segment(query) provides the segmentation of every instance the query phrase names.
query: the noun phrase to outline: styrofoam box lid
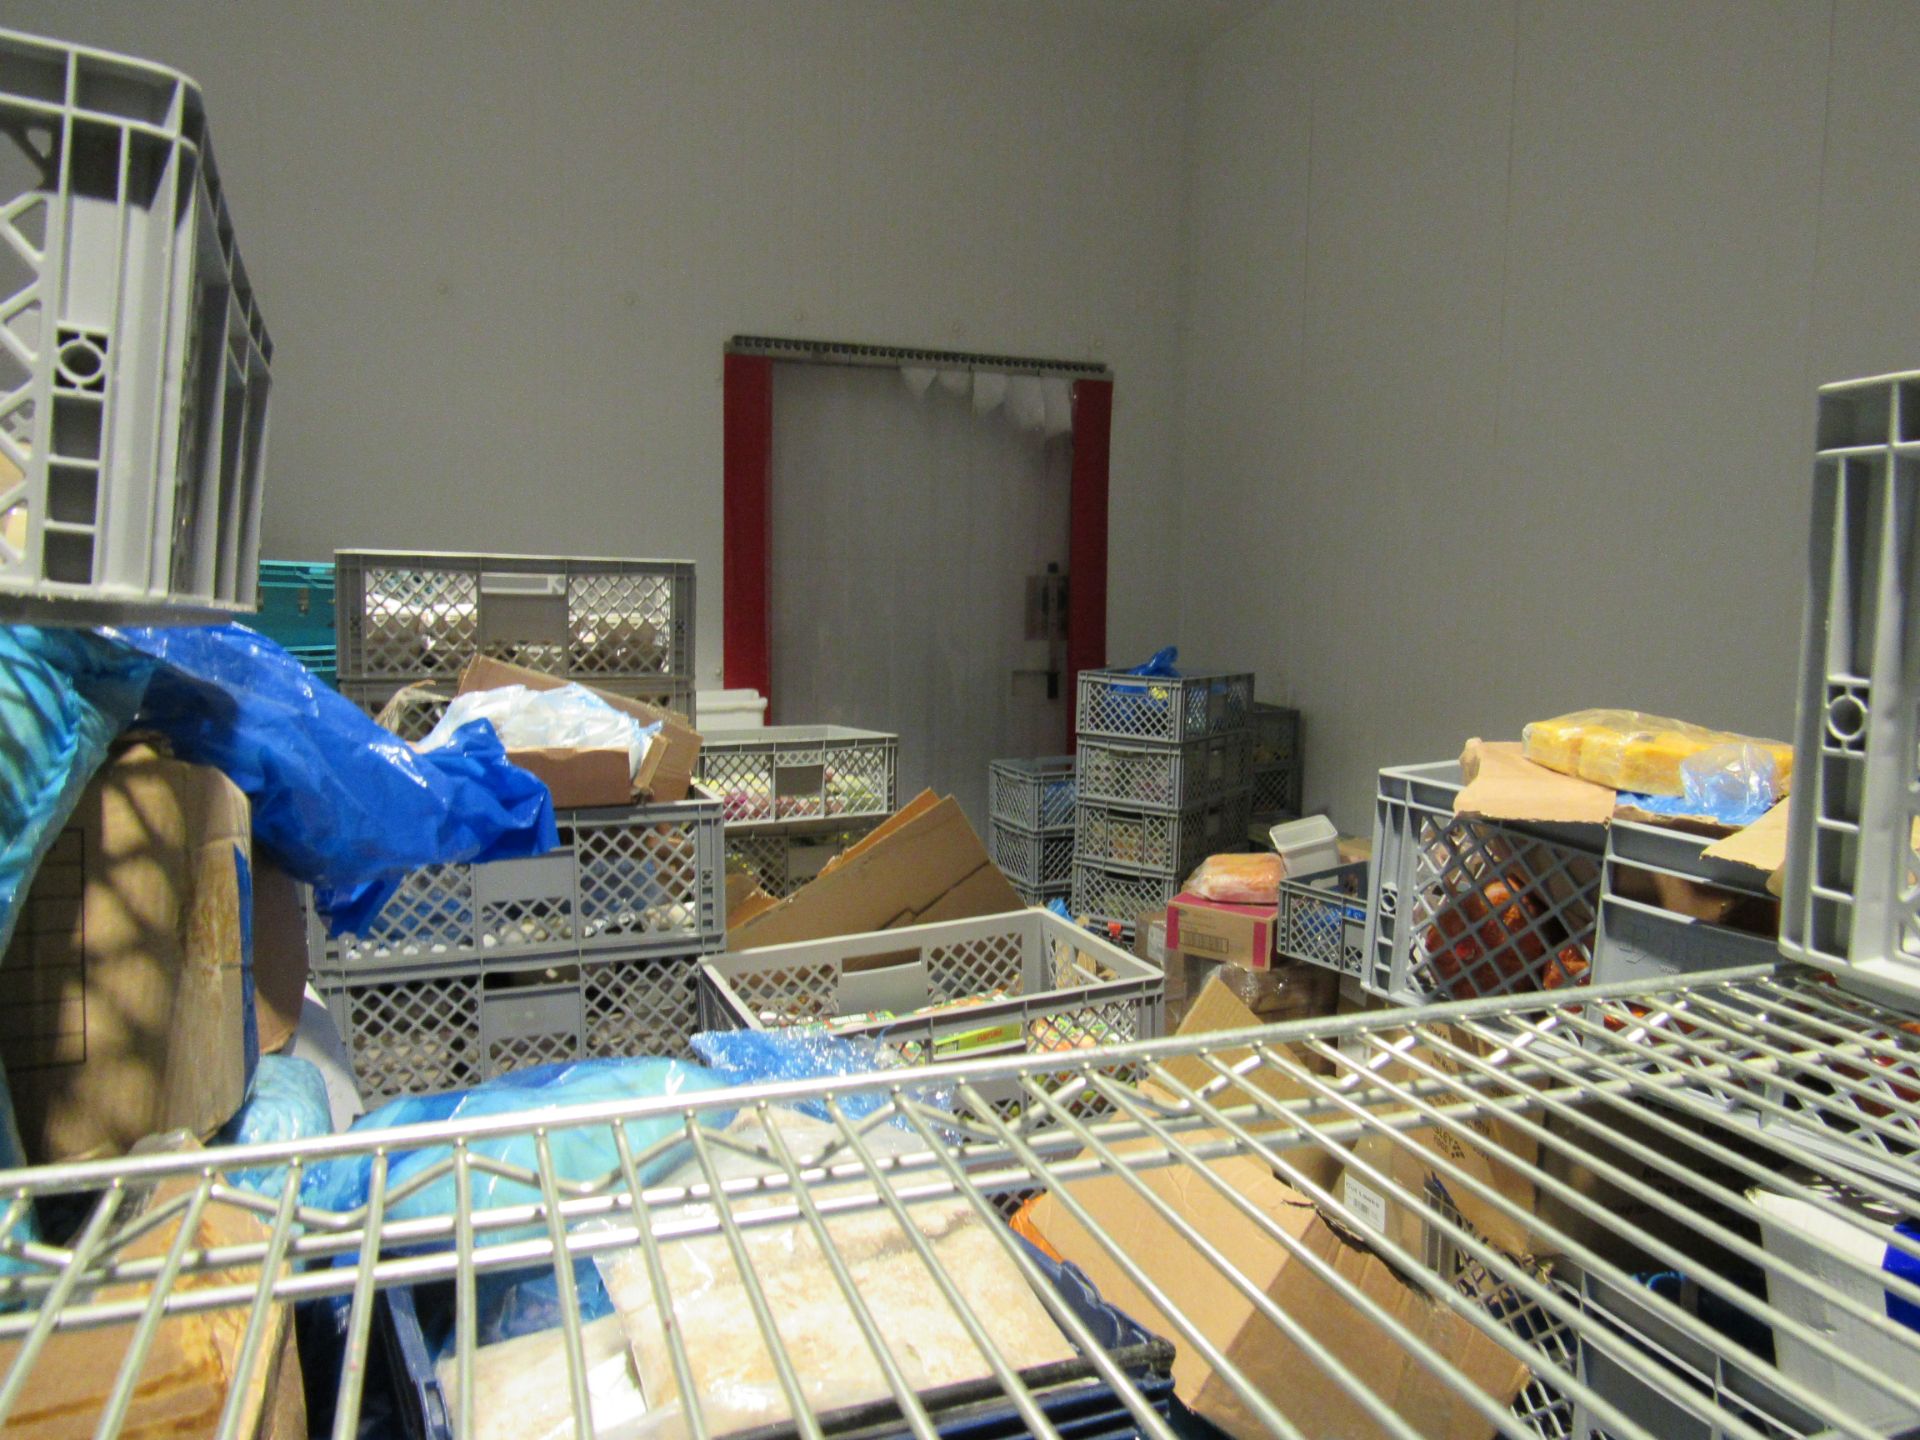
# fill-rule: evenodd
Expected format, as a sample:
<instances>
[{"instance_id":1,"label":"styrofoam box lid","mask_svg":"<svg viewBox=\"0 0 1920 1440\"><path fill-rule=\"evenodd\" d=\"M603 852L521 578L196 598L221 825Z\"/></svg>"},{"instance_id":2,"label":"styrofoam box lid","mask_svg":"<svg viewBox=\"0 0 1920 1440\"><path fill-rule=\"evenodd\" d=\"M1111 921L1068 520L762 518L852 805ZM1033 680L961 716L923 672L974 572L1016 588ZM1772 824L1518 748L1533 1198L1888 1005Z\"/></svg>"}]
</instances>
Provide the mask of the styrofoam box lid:
<instances>
[{"instance_id":1,"label":"styrofoam box lid","mask_svg":"<svg viewBox=\"0 0 1920 1440\"><path fill-rule=\"evenodd\" d=\"M1314 815L1273 825L1268 833L1275 852L1283 856L1318 846L1338 846L1338 829L1329 817Z\"/></svg>"}]
</instances>

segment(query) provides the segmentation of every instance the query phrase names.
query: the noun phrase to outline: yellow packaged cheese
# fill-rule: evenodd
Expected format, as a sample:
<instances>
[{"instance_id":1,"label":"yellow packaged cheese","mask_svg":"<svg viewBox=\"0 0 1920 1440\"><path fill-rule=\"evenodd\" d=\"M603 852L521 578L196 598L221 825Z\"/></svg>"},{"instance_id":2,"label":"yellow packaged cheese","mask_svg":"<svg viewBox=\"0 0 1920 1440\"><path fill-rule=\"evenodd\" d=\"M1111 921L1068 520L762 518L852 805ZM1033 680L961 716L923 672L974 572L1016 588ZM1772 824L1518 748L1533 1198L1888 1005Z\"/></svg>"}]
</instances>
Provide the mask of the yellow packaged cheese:
<instances>
[{"instance_id":1,"label":"yellow packaged cheese","mask_svg":"<svg viewBox=\"0 0 1920 1440\"><path fill-rule=\"evenodd\" d=\"M1680 795L1684 793L1681 763L1699 752L1724 745L1747 744L1766 750L1774 757L1781 794L1789 789L1793 760L1793 747L1630 710L1592 709L1528 724L1523 731L1523 753L1539 765L1618 790L1649 794Z\"/></svg>"}]
</instances>

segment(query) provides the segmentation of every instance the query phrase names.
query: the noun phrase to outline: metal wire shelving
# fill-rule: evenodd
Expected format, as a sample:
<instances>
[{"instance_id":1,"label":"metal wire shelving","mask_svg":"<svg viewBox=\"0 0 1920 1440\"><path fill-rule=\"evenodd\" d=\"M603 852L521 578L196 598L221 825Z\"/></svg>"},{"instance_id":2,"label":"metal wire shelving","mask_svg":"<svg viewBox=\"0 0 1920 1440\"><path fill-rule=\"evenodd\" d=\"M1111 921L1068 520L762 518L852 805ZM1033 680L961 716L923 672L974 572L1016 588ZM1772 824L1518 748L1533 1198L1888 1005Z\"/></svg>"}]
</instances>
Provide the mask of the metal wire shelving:
<instances>
[{"instance_id":1,"label":"metal wire shelving","mask_svg":"<svg viewBox=\"0 0 1920 1440\"><path fill-rule=\"evenodd\" d=\"M845 1250L843 1225L860 1216L890 1220L979 1354L978 1374L1036 1436L1060 1433L1041 1406L1043 1377L1019 1370L915 1221L929 1206L976 1216L1140 1433L1168 1440L1170 1424L1083 1320L1054 1293L1002 1215L1010 1199L1047 1190L1151 1311L1134 1318L1207 1363L1257 1429L1308 1440L1285 1395L1260 1386L1222 1345L1212 1315L1184 1311L1168 1294L1169 1267L1215 1271L1272 1341L1288 1343L1386 1437L1425 1436L1434 1417L1396 1411L1367 1358L1387 1345L1456 1394L1483 1432L1518 1440L1670 1440L1631 1398L1650 1391L1706 1436L1878 1438L1920 1421L1920 1364L1891 1367L1863 1357L1857 1336L1920 1363L1920 1334L1888 1316L1890 1306L1920 1307L1920 1240L1887 1231L1885 1266L1817 1242L1819 1265L1798 1264L1763 1246L1757 1190L1784 1195L1857 1229L1863 1204L1907 1218L1920 1213L1920 1041L1904 1022L1800 969L1759 967L1665 982L1380 1011L1238 1032L440 1124L220 1152L186 1151L0 1173L10 1237L35 1199L84 1196L76 1232L61 1244L7 1239L14 1270L0 1279L0 1418L18 1414L31 1375L56 1333L110 1325L128 1333L116 1384L95 1433L119 1434L156 1334L170 1317L225 1309L245 1316L234 1373L248 1374L273 1335L277 1307L342 1296L346 1339L334 1435L355 1434L378 1290L450 1280L456 1297L450 1406L458 1436L474 1434L475 1283L488 1274L549 1265L560 1293L572 1417L582 1436L594 1433L571 1260L629 1251L646 1266L657 1315L674 1316L669 1247L716 1236L739 1271L741 1343L765 1346L799 1435L836 1434L835 1417L814 1415L755 1262L762 1227L785 1227L817 1248L885 1382L883 1430L933 1436L942 1416L915 1392ZM1208 1162L1252 1155L1391 1265L1404 1282L1527 1367L1519 1398L1481 1394L1453 1358L1396 1320L1376 1297L1231 1188ZM1178 1166L1322 1282L1350 1338L1289 1312L1145 1182ZM1167 1242L1148 1254L1100 1226L1076 1186L1115 1175L1163 1225ZM300 1181L316 1167L357 1155L369 1161L368 1202L341 1214L301 1204ZM1427 1245L1416 1254L1400 1227L1352 1209L1326 1179L1329 1160L1419 1220ZM553 1159L558 1135L604 1131L618 1162L602 1175L566 1175ZM784 1141L775 1117L802 1101L824 1107L832 1138L805 1152ZM1462 1218L1469 1205L1527 1227L1533 1253L1507 1254ZM240 1209L257 1220L257 1239L197 1248L198 1221ZM701 1396L701 1362L676 1324L661 1334L682 1396ZM468 1199L486 1176L517 1180L536 1200L482 1211ZM241 1167L287 1166L278 1198L235 1187L223 1176ZM393 1219L407 1198L451 1182L452 1214ZM764 1142L750 1147L710 1126L740 1112L769 1118ZM1712 1313L1645 1283L1648 1272L1681 1273ZM511 1166L486 1151L507 1136L531 1141L534 1166ZM1786 1287L1823 1305L1834 1324L1813 1324L1780 1302ZM235 1386L216 1433L243 1436L243 1403ZM640 1146L628 1121L669 1119L667 1138ZM1811 1357L1844 1383L1813 1383L1792 1357ZM685 1407L685 1434L708 1435L699 1401ZM1511 1198L1517 1180L1551 1203L1528 1207ZM1017 1114L981 1093L1020 1089ZM758 1164L744 1177L722 1162L745 1152ZM1416 1155L1421 1183L1393 1161ZM673 1158L674 1183L649 1182ZM1707 1314L1744 1317L1732 1331Z\"/></svg>"}]
</instances>

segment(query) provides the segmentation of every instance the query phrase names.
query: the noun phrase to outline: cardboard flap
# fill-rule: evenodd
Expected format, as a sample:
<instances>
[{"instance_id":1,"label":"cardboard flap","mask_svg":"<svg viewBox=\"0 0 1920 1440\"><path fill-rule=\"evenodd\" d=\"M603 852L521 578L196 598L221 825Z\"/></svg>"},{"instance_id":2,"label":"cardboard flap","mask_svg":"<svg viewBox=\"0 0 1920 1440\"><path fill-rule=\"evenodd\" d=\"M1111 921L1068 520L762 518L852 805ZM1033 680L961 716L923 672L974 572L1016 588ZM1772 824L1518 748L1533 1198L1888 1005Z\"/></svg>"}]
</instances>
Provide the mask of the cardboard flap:
<instances>
[{"instance_id":1,"label":"cardboard flap","mask_svg":"<svg viewBox=\"0 0 1920 1440\"><path fill-rule=\"evenodd\" d=\"M1526 759L1518 742L1490 742L1469 740L1459 760L1467 783L1455 800L1455 815L1527 822L1606 825L1612 817L1616 792L1600 785L1553 771Z\"/></svg>"},{"instance_id":2,"label":"cardboard flap","mask_svg":"<svg viewBox=\"0 0 1920 1440\"><path fill-rule=\"evenodd\" d=\"M1790 799L1783 799L1770 808L1760 819L1708 847L1702 852L1705 858L1735 864L1770 875L1785 865L1787 847Z\"/></svg>"},{"instance_id":3,"label":"cardboard flap","mask_svg":"<svg viewBox=\"0 0 1920 1440\"><path fill-rule=\"evenodd\" d=\"M681 714L587 685L591 692L618 710L647 724L660 723L660 727L632 781L633 793L649 795L652 799L670 804L687 798L703 740ZM489 657L476 656L463 668L458 685L458 694L518 684L537 691L555 690L576 682Z\"/></svg>"}]
</instances>

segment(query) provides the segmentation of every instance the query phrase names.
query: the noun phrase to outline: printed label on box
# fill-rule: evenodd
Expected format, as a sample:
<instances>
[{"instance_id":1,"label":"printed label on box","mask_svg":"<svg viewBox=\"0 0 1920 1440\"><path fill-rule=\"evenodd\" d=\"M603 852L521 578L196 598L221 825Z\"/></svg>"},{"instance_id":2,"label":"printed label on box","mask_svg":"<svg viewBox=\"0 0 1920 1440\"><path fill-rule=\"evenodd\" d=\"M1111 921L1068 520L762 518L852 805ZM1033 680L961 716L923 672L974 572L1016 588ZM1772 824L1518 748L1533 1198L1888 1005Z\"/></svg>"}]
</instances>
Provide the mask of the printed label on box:
<instances>
[{"instance_id":1,"label":"printed label on box","mask_svg":"<svg viewBox=\"0 0 1920 1440\"><path fill-rule=\"evenodd\" d=\"M1385 1233L1387 1220L1387 1211L1385 1199L1380 1193L1349 1175L1345 1183L1345 1198L1348 1207L1363 1224L1376 1232Z\"/></svg>"}]
</instances>

